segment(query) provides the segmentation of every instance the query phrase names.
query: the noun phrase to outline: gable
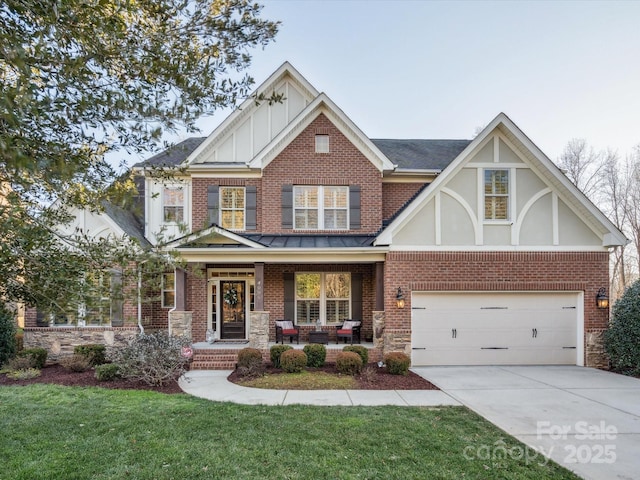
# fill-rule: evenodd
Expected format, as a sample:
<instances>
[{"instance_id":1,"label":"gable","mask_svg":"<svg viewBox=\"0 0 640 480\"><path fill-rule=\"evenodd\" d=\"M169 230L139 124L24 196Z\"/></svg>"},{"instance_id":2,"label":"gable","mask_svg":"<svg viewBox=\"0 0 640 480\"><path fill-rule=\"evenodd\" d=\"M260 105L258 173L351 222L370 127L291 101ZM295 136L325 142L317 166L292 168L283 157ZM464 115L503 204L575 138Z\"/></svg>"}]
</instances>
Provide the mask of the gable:
<instances>
[{"instance_id":1,"label":"gable","mask_svg":"<svg viewBox=\"0 0 640 480\"><path fill-rule=\"evenodd\" d=\"M393 249L412 250L445 248L548 250L600 250L625 241L624 236L561 173L502 113L414 202L403 214L381 233L376 244L389 244ZM497 172L503 182L498 187L491 183L491 172ZM508 183L508 193L503 192L504 183ZM494 212L497 204L500 210Z\"/></svg>"}]
</instances>

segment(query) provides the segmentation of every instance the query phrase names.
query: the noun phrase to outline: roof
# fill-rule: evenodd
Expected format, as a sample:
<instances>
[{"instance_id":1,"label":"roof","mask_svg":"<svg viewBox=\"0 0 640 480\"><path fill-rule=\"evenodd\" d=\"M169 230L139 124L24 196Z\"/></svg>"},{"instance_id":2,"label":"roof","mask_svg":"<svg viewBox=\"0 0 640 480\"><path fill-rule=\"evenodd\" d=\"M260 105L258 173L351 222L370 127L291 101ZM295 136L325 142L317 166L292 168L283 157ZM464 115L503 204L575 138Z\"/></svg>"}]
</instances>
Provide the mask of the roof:
<instances>
[{"instance_id":1,"label":"roof","mask_svg":"<svg viewBox=\"0 0 640 480\"><path fill-rule=\"evenodd\" d=\"M183 141L148 159L134 165L134 168L139 167L169 167L176 166L183 162L207 137L191 137Z\"/></svg>"},{"instance_id":2,"label":"roof","mask_svg":"<svg viewBox=\"0 0 640 480\"><path fill-rule=\"evenodd\" d=\"M471 142L471 140L429 139L372 139L372 141L399 169L414 170L444 170Z\"/></svg>"},{"instance_id":3,"label":"roof","mask_svg":"<svg viewBox=\"0 0 640 480\"><path fill-rule=\"evenodd\" d=\"M368 247L372 246L375 239L375 235L242 235L247 238L263 245L274 248L355 248Z\"/></svg>"},{"instance_id":4,"label":"roof","mask_svg":"<svg viewBox=\"0 0 640 480\"><path fill-rule=\"evenodd\" d=\"M133 212L125 210L108 202L104 202L103 204L106 214L130 237L138 241L141 247L146 248L151 247L151 243L144 237L144 227L137 219Z\"/></svg>"}]
</instances>

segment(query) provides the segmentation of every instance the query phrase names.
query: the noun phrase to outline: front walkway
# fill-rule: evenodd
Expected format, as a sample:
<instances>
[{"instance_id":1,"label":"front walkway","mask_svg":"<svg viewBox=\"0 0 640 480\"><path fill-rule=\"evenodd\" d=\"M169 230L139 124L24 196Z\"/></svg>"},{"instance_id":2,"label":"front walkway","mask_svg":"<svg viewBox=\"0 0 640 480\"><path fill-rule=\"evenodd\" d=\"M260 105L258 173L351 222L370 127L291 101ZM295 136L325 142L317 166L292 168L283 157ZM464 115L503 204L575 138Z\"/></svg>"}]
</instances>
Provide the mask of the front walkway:
<instances>
[{"instance_id":1,"label":"front walkway","mask_svg":"<svg viewBox=\"0 0 640 480\"><path fill-rule=\"evenodd\" d=\"M586 479L640 479L640 380L591 368L572 366L485 366L481 367L415 367L411 369L456 399L528 446L528 461L541 462L538 451ZM470 445L467 453L471 455L501 454L499 445L478 446Z\"/></svg>"},{"instance_id":2,"label":"front walkway","mask_svg":"<svg viewBox=\"0 0 640 480\"><path fill-rule=\"evenodd\" d=\"M426 406L459 405L461 404L442 391L432 390L282 390L273 390L243 387L230 382L226 379L232 371L214 370L194 370L186 373L179 381L180 387L187 393L194 396L215 401L254 405L287 405L296 404L326 406L338 405L349 406L376 406L385 405L408 406Z\"/></svg>"}]
</instances>

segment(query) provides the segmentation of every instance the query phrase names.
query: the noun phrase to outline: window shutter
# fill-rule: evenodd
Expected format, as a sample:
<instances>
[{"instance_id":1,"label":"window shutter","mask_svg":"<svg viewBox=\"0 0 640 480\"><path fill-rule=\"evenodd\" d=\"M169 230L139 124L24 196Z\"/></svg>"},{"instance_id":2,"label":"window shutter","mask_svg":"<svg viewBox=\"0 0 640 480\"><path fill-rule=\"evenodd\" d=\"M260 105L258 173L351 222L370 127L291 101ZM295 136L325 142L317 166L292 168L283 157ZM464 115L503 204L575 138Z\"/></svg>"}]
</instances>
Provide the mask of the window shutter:
<instances>
[{"instance_id":1,"label":"window shutter","mask_svg":"<svg viewBox=\"0 0 640 480\"><path fill-rule=\"evenodd\" d=\"M354 320L358 320L362 321L363 317L362 300L363 294L362 285L363 281L363 277L361 273L351 273L351 315Z\"/></svg>"},{"instance_id":2,"label":"window shutter","mask_svg":"<svg viewBox=\"0 0 640 480\"><path fill-rule=\"evenodd\" d=\"M246 194L246 207L245 226L246 230L257 230L257 190L255 186L247 186L245 190Z\"/></svg>"},{"instance_id":3,"label":"window shutter","mask_svg":"<svg viewBox=\"0 0 640 480\"><path fill-rule=\"evenodd\" d=\"M211 226L213 224L219 224L219 185L209 185L207 191L208 220L208 226Z\"/></svg>"},{"instance_id":4,"label":"window shutter","mask_svg":"<svg viewBox=\"0 0 640 480\"><path fill-rule=\"evenodd\" d=\"M282 229L293 229L293 185L282 185Z\"/></svg>"},{"instance_id":5,"label":"window shutter","mask_svg":"<svg viewBox=\"0 0 640 480\"><path fill-rule=\"evenodd\" d=\"M361 190L360 186L356 185L351 185L349 188L349 207L350 209L349 214L350 224L349 228L353 230L361 228Z\"/></svg>"},{"instance_id":6,"label":"window shutter","mask_svg":"<svg viewBox=\"0 0 640 480\"><path fill-rule=\"evenodd\" d=\"M121 272L113 272L111 276L111 327L120 327L124 325L123 312L123 305L122 276Z\"/></svg>"},{"instance_id":7,"label":"window shutter","mask_svg":"<svg viewBox=\"0 0 640 480\"><path fill-rule=\"evenodd\" d=\"M295 273L283 273L284 291L284 318L287 320L291 320L295 322Z\"/></svg>"}]
</instances>

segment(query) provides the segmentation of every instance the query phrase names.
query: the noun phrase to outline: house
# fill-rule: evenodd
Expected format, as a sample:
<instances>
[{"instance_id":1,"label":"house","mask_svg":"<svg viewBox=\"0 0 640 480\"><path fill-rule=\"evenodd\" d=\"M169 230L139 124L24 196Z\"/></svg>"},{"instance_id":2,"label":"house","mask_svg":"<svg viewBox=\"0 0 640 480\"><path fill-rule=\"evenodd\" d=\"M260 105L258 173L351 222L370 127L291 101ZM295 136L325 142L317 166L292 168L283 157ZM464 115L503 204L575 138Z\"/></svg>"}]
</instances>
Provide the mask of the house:
<instances>
[{"instance_id":1,"label":"house","mask_svg":"<svg viewBox=\"0 0 640 480\"><path fill-rule=\"evenodd\" d=\"M246 101L206 138L192 138L133 167L144 199L144 217L136 221L125 212L111 211L84 221L83 226L97 235L100 228L116 235L133 235L179 253L188 267L165 274L160 301L152 307L131 306L115 323L66 329L72 340L57 340L58 352L65 342L82 340L92 334L112 342L119 335L131 335L139 323L191 334L196 345L214 338L222 342L244 341L265 351L275 339L274 321L289 318L301 327L302 343L316 327L331 332L345 319L362 319L362 336L378 354L394 351L407 352L415 365L533 364L605 365L601 337L608 324L608 309L597 308L596 295L609 284L609 251L627 242L623 234L593 205L504 113L499 114L472 140L401 140L368 138L332 100L317 90L287 62L258 87L257 94L282 93L282 103ZM39 327L27 318L31 341L57 334L54 327ZM181 167L172 181L159 181L151 169Z\"/></svg>"}]
</instances>

